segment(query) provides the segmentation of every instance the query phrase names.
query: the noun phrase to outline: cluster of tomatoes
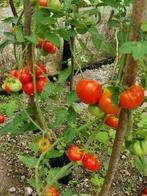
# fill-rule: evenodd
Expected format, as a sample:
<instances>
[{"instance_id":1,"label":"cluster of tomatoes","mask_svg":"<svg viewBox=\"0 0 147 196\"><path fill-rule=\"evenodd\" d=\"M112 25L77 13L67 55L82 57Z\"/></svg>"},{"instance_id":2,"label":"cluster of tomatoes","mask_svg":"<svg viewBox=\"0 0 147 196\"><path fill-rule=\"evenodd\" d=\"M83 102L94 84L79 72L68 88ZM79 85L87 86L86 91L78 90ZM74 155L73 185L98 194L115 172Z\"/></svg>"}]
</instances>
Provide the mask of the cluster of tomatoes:
<instances>
[{"instance_id":1,"label":"cluster of tomatoes","mask_svg":"<svg viewBox=\"0 0 147 196\"><path fill-rule=\"evenodd\" d=\"M22 88L24 92L28 95L33 95L34 93L34 84L32 74L25 66L24 68L20 70L21 71L15 70L11 71L9 76L4 82L2 86L2 87L5 91L9 93L14 92L19 92ZM38 93L42 93L44 86L47 82L49 80L45 77L43 77L43 74L47 74L47 72L46 68L43 64L39 63L41 64L36 64L36 84L36 89Z\"/></svg>"},{"instance_id":2,"label":"cluster of tomatoes","mask_svg":"<svg viewBox=\"0 0 147 196\"><path fill-rule=\"evenodd\" d=\"M99 170L100 168L100 164L98 160L92 155L89 153L84 153L78 146L72 145L68 150L68 154L67 154L69 159L71 160L69 161L77 162L81 161L82 162L82 166L88 170L93 172Z\"/></svg>"},{"instance_id":3,"label":"cluster of tomatoes","mask_svg":"<svg viewBox=\"0 0 147 196\"><path fill-rule=\"evenodd\" d=\"M96 81L94 80L81 79L83 80L78 81L76 88L77 95L82 102L86 104L89 104L88 109L90 113L98 117L103 117L106 112L107 115L105 121L106 124L116 129L118 128L118 123L120 110L121 108L128 109L134 109L139 105L141 104L144 99L144 90L141 86L137 85L133 85L119 94L119 102L118 106L114 106L113 102L112 101L112 95L111 91L107 88L108 89L102 89L101 85Z\"/></svg>"},{"instance_id":4,"label":"cluster of tomatoes","mask_svg":"<svg viewBox=\"0 0 147 196\"><path fill-rule=\"evenodd\" d=\"M57 51L57 47L48 40L44 40L41 38L39 38L38 41L38 48L40 48L41 50L41 48L47 53L51 54L55 54Z\"/></svg>"}]
</instances>

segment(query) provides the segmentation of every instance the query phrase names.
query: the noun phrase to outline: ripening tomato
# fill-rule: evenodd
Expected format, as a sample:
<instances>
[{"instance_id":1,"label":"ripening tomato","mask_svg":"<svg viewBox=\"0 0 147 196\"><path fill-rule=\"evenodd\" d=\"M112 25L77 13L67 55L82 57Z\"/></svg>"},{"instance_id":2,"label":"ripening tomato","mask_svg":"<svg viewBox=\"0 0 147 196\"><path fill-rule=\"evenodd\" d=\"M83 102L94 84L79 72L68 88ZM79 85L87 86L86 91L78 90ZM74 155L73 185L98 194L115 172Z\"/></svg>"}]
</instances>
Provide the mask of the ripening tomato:
<instances>
[{"instance_id":1,"label":"ripening tomato","mask_svg":"<svg viewBox=\"0 0 147 196\"><path fill-rule=\"evenodd\" d=\"M47 74L47 72L46 68L43 64L39 63L41 64L36 64L36 68L37 66L36 71L36 78L40 78L42 74Z\"/></svg>"},{"instance_id":2,"label":"ripening tomato","mask_svg":"<svg viewBox=\"0 0 147 196\"><path fill-rule=\"evenodd\" d=\"M96 105L89 105L88 108L89 113L90 113L98 118L100 118L104 117L105 113Z\"/></svg>"},{"instance_id":3,"label":"ripening tomato","mask_svg":"<svg viewBox=\"0 0 147 196\"><path fill-rule=\"evenodd\" d=\"M43 47L43 48L45 52L53 54L56 53L57 49L55 45L54 45L49 41L45 41Z\"/></svg>"},{"instance_id":4,"label":"ripening tomato","mask_svg":"<svg viewBox=\"0 0 147 196\"><path fill-rule=\"evenodd\" d=\"M59 0L48 0L48 8L52 10L56 10L56 11L60 10L61 6L61 4Z\"/></svg>"},{"instance_id":5,"label":"ripening tomato","mask_svg":"<svg viewBox=\"0 0 147 196\"><path fill-rule=\"evenodd\" d=\"M39 139L36 143L38 146L39 154L43 154L41 153L45 152L50 148L51 144L51 143L48 138L43 137Z\"/></svg>"},{"instance_id":6,"label":"ripening tomato","mask_svg":"<svg viewBox=\"0 0 147 196\"><path fill-rule=\"evenodd\" d=\"M39 6L44 7L46 7L48 4L48 0L39 0Z\"/></svg>"},{"instance_id":7,"label":"ripening tomato","mask_svg":"<svg viewBox=\"0 0 147 196\"><path fill-rule=\"evenodd\" d=\"M85 79L78 81L76 88L76 91L77 95L81 101L87 104L96 104L98 101L100 97L101 93L101 87L99 83L97 81L93 80L88 80Z\"/></svg>"},{"instance_id":8,"label":"ripening tomato","mask_svg":"<svg viewBox=\"0 0 147 196\"><path fill-rule=\"evenodd\" d=\"M32 79L31 74L28 72L21 72L19 78L19 79L23 85L31 81Z\"/></svg>"},{"instance_id":9,"label":"ripening tomato","mask_svg":"<svg viewBox=\"0 0 147 196\"><path fill-rule=\"evenodd\" d=\"M67 153L69 159L71 160L69 161L73 161L76 162L81 160L83 156L83 151L77 146L72 145L72 147L71 145L68 151L68 155Z\"/></svg>"},{"instance_id":10,"label":"ripening tomato","mask_svg":"<svg viewBox=\"0 0 147 196\"><path fill-rule=\"evenodd\" d=\"M17 92L21 90L22 88L22 83L18 80L20 79L14 78L12 79L11 79L9 83L9 87L11 92Z\"/></svg>"},{"instance_id":11,"label":"ripening tomato","mask_svg":"<svg viewBox=\"0 0 147 196\"><path fill-rule=\"evenodd\" d=\"M43 196L58 196L58 192L57 189L51 186L48 186L46 190L43 192Z\"/></svg>"},{"instance_id":12,"label":"ripening tomato","mask_svg":"<svg viewBox=\"0 0 147 196\"><path fill-rule=\"evenodd\" d=\"M108 114L106 118L105 123L111 127L114 127L112 128L117 129L118 127L118 121L119 119L113 115L109 114Z\"/></svg>"},{"instance_id":13,"label":"ripening tomato","mask_svg":"<svg viewBox=\"0 0 147 196\"><path fill-rule=\"evenodd\" d=\"M118 113L120 109L117 105L117 107L113 106L112 99L112 94L107 88L106 91L105 89L100 97L99 102L99 107L106 113L111 114Z\"/></svg>"},{"instance_id":14,"label":"ripening tomato","mask_svg":"<svg viewBox=\"0 0 147 196\"><path fill-rule=\"evenodd\" d=\"M11 93L10 88L10 86L8 82L4 82L2 85L2 87L7 93Z\"/></svg>"},{"instance_id":15,"label":"ripening tomato","mask_svg":"<svg viewBox=\"0 0 147 196\"><path fill-rule=\"evenodd\" d=\"M30 82L26 83L23 87L23 91L28 95L33 95L34 93L34 86L33 82Z\"/></svg>"},{"instance_id":16,"label":"ripening tomato","mask_svg":"<svg viewBox=\"0 0 147 196\"><path fill-rule=\"evenodd\" d=\"M141 196L147 196L147 194L146 193L142 193Z\"/></svg>"},{"instance_id":17,"label":"ripening tomato","mask_svg":"<svg viewBox=\"0 0 147 196\"><path fill-rule=\"evenodd\" d=\"M133 109L137 107L137 106L141 104L144 99L144 89L140 86L136 85L132 85L132 86L127 89L129 90L123 91L120 95L120 103L119 103L122 108L127 109Z\"/></svg>"},{"instance_id":18,"label":"ripening tomato","mask_svg":"<svg viewBox=\"0 0 147 196\"><path fill-rule=\"evenodd\" d=\"M12 70L10 73L11 76L17 78L18 78L19 74L18 70Z\"/></svg>"},{"instance_id":19,"label":"ripening tomato","mask_svg":"<svg viewBox=\"0 0 147 196\"><path fill-rule=\"evenodd\" d=\"M100 169L100 163L99 162L93 155L89 154L85 154L82 159L82 163L83 167L91 171L95 171Z\"/></svg>"},{"instance_id":20,"label":"ripening tomato","mask_svg":"<svg viewBox=\"0 0 147 196\"><path fill-rule=\"evenodd\" d=\"M40 78L39 79L36 84L36 86L37 92L42 93L44 86L48 81L48 79L46 78L42 78L44 77Z\"/></svg>"},{"instance_id":21,"label":"ripening tomato","mask_svg":"<svg viewBox=\"0 0 147 196\"><path fill-rule=\"evenodd\" d=\"M3 123L4 123L5 119L4 115L0 115L0 124Z\"/></svg>"}]
</instances>

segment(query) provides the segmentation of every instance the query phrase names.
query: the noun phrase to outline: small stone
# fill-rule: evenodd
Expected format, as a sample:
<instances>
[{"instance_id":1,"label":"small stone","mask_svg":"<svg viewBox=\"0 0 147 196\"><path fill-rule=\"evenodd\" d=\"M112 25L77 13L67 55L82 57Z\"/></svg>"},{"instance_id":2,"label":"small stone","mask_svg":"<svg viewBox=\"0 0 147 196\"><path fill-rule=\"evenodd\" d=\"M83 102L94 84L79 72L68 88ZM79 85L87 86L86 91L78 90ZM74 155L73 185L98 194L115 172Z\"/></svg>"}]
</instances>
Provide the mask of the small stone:
<instances>
[{"instance_id":1,"label":"small stone","mask_svg":"<svg viewBox=\"0 0 147 196\"><path fill-rule=\"evenodd\" d=\"M25 196L27 196L31 195L33 191L31 187L26 187L24 188L25 192Z\"/></svg>"},{"instance_id":2,"label":"small stone","mask_svg":"<svg viewBox=\"0 0 147 196\"><path fill-rule=\"evenodd\" d=\"M125 160L126 158L125 154L124 156L123 154L121 157L122 160Z\"/></svg>"},{"instance_id":3,"label":"small stone","mask_svg":"<svg viewBox=\"0 0 147 196\"><path fill-rule=\"evenodd\" d=\"M21 175L21 180L24 181L26 177L23 175L22 177Z\"/></svg>"},{"instance_id":4,"label":"small stone","mask_svg":"<svg viewBox=\"0 0 147 196\"><path fill-rule=\"evenodd\" d=\"M142 182L143 181L142 177L139 177L139 181Z\"/></svg>"},{"instance_id":5,"label":"small stone","mask_svg":"<svg viewBox=\"0 0 147 196\"><path fill-rule=\"evenodd\" d=\"M11 187L9 190L10 193L16 192L16 188L15 187Z\"/></svg>"}]
</instances>

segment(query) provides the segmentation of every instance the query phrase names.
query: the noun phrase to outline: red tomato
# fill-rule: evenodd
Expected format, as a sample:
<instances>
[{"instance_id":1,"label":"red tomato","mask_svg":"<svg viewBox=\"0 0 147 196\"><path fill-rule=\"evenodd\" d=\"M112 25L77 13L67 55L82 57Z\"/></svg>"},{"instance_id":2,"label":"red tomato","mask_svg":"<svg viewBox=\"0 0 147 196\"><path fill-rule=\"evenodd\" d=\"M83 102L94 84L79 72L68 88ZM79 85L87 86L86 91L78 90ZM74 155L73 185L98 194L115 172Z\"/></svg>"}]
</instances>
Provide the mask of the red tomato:
<instances>
[{"instance_id":1,"label":"red tomato","mask_svg":"<svg viewBox=\"0 0 147 196\"><path fill-rule=\"evenodd\" d=\"M19 77L19 81L20 80L22 84L25 84L31 81L32 79L31 74L28 72L21 72Z\"/></svg>"},{"instance_id":2,"label":"red tomato","mask_svg":"<svg viewBox=\"0 0 147 196\"><path fill-rule=\"evenodd\" d=\"M97 81L93 80L88 80L85 79L81 80L77 83L76 90L77 95L81 101L87 104L96 104L98 101L100 97L101 93L101 87L99 83Z\"/></svg>"},{"instance_id":3,"label":"red tomato","mask_svg":"<svg viewBox=\"0 0 147 196\"><path fill-rule=\"evenodd\" d=\"M12 70L10 73L11 76L17 78L18 78L19 74L18 70Z\"/></svg>"},{"instance_id":4,"label":"red tomato","mask_svg":"<svg viewBox=\"0 0 147 196\"><path fill-rule=\"evenodd\" d=\"M143 191L146 195L147 193L147 187L143 189L145 190Z\"/></svg>"},{"instance_id":5,"label":"red tomato","mask_svg":"<svg viewBox=\"0 0 147 196\"><path fill-rule=\"evenodd\" d=\"M11 85L7 82L5 82L2 84L2 88L8 93L11 93L10 86Z\"/></svg>"},{"instance_id":6,"label":"red tomato","mask_svg":"<svg viewBox=\"0 0 147 196\"><path fill-rule=\"evenodd\" d=\"M46 68L43 64L39 63L41 64L36 64L37 68L36 69L36 78L40 78L42 74L47 74L47 72Z\"/></svg>"},{"instance_id":7,"label":"red tomato","mask_svg":"<svg viewBox=\"0 0 147 196\"><path fill-rule=\"evenodd\" d=\"M147 196L147 194L146 193L142 193L141 196Z\"/></svg>"},{"instance_id":8,"label":"red tomato","mask_svg":"<svg viewBox=\"0 0 147 196\"><path fill-rule=\"evenodd\" d=\"M95 171L100 169L100 164L98 160L93 156L90 154L86 154L83 156L82 163L83 167L91 171Z\"/></svg>"},{"instance_id":9,"label":"red tomato","mask_svg":"<svg viewBox=\"0 0 147 196\"><path fill-rule=\"evenodd\" d=\"M114 127L112 128L117 129L118 127L118 121L119 119L113 115L109 114L108 113L105 123L111 127Z\"/></svg>"},{"instance_id":10,"label":"red tomato","mask_svg":"<svg viewBox=\"0 0 147 196\"><path fill-rule=\"evenodd\" d=\"M48 53L54 54L57 50L56 46L54 45L49 41L45 41L43 47L44 51L46 51Z\"/></svg>"},{"instance_id":11,"label":"red tomato","mask_svg":"<svg viewBox=\"0 0 147 196\"><path fill-rule=\"evenodd\" d=\"M136 85L132 85L132 86L127 89L129 90L123 91L120 95L120 105L122 108L129 109L133 109L137 107L137 106L141 104L144 99L144 89L140 86Z\"/></svg>"},{"instance_id":12,"label":"red tomato","mask_svg":"<svg viewBox=\"0 0 147 196\"><path fill-rule=\"evenodd\" d=\"M0 124L3 123L4 123L5 119L4 115L0 115Z\"/></svg>"},{"instance_id":13,"label":"red tomato","mask_svg":"<svg viewBox=\"0 0 147 196\"><path fill-rule=\"evenodd\" d=\"M100 96L99 103L99 107L106 113L111 114L118 113L120 109L119 107L114 107L112 103L112 93L108 90L106 90L108 89L104 90L103 94Z\"/></svg>"},{"instance_id":14,"label":"red tomato","mask_svg":"<svg viewBox=\"0 0 147 196\"><path fill-rule=\"evenodd\" d=\"M33 82L30 82L26 83L23 87L23 91L28 95L33 95L34 93L34 86Z\"/></svg>"},{"instance_id":15,"label":"red tomato","mask_svg":"<svg viewBox=\"0 0 147 196\"><path fill-rule=\"evenodd\" d=\"M38 47L41 48L42 48L43 40L44 39L40 38L38 40Z\"/></svg>"},{"instance_id":16,"label":"red tomato","mask_svg":"<svg viewBox=\"0 0 147 196\"><path fill-rule=\"evenodd\" d=\"M48 82L48 79L46 78L39 78L39 79L36 84L37 92L42 93L44 85Z\"/></svg>"},{"instance_id":17,"label":"red tomato","mask_svg":"<svg viewBox=\"0 0 147 196\"><path fill-rule=\"evenodd\" d=\"M39 6L44 7L46 7L48 4L48 0L39 0Z\"/></svg>"},{"instance_id":18,"label":"red tomato","mask_svg":"<svg viewBox=\"0 0 147 196\"><path fill-rule=\"evenodd\" d=\"M58 196L58 192L57 189L51 186L48 186L46 190L43 192L43 196Z\"/></svg>"},{"instance_id":19,"label":"red tomato","mask_svg":"<svg viewBox=\"0 0 147 196\"><path fill-rule=\"evenodd\" d=\"M70 146L69 151L68 149L68 154L67 154L69 159L71 160L69 161L73 161L76 162L81 160L83 156L83 151L77 146L72 146L74 145Z\"/></svg>"}]
</instances>

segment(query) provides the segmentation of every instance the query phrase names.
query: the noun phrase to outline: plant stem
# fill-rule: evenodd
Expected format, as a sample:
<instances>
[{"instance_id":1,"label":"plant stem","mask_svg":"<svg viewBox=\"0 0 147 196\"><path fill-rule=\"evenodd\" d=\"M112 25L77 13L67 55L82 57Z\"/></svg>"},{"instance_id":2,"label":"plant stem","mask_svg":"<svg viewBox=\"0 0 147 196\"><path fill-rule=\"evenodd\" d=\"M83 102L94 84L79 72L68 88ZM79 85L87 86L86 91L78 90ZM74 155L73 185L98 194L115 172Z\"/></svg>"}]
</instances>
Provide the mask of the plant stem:
<instances>
[{"instance_id":1,"label":"plant stem","mask_svg":"<svg viewBox=\"0 0 147 196\"><path fill-rule=\"evenodd\" d=\"M71 52L71 65L72 69L70 77L70 91L74 90L73 89L73 82L74 70L75 66L74 57L73 53ZM71 37L70 40L70 45L71 51L73 51L74 47L74 37Z\"/></svg>"}]
</instances>

